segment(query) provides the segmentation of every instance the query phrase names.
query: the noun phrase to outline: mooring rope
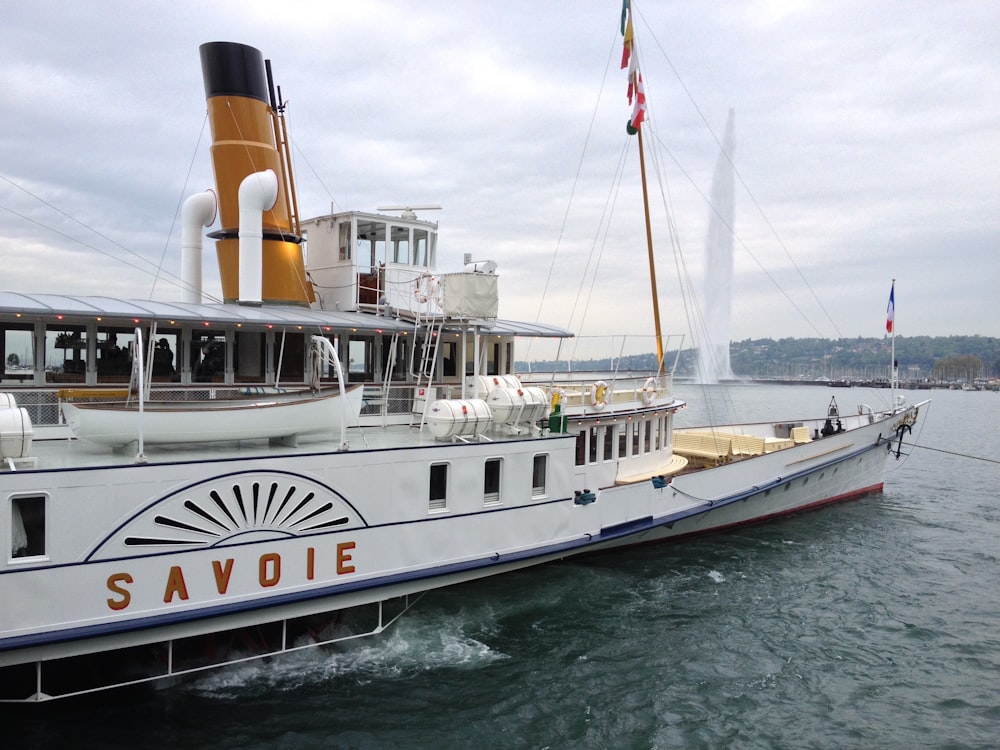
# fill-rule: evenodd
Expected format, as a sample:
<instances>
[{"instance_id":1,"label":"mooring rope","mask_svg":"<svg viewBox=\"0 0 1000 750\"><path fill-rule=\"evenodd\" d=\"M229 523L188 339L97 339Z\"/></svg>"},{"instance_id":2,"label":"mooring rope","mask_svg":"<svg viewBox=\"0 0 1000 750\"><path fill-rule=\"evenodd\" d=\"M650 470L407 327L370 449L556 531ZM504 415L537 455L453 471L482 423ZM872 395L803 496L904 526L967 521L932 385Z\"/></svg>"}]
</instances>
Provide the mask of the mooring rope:
<instances>
[{"instance_id":1,"label":"mooring rope","mask_svg":"<svg viewBox=\"0 0 1000 750\"><path fill-rule=\"evenodd\" d=\"M1000 459L996 459L968 454L914 443L909 443L910 448L919 448L927 450L956 456L995 464L1000 464Z\"/></svg>"}]
</instances>

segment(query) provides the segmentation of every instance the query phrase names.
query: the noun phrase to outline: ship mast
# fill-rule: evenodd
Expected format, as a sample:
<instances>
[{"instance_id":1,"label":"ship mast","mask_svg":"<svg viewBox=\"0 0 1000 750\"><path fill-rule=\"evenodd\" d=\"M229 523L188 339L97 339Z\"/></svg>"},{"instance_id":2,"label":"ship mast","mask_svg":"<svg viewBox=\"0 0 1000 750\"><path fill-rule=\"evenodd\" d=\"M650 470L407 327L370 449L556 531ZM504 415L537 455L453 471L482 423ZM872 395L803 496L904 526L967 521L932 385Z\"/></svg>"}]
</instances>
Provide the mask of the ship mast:
<instances>
[{"instance_id":1,"label":"ship mast","mask_svg":"<svg viewBox=\"0 0 1000 750\"><path fill-rule=\"evenodd\" d=\"M634 106L627 127L627 132L631 135L638 135L640 169L651 292L657 353L658 375L663 374L664 362L664 354L656 275L644 154L642 125L646 112L645 96L641 74L638 68L638 57L634 47L631 5L630 0L623 0L621 23L621 31L624 38L621 68L628 68L628 100Z\"/></svg>"},{"instance_id":2,"label":"ship mast","mask_svg":"<svg viewBox=\"0 0 1000 750\"><path fill-rule=\"evenodd\" d=\"M664 354L655 267L655 261L652 235L644 156L642 131L640 128L638 132L639 155L647 248L653 312L657 352L658 376L663 374Z\"/></svg>"}]
</instances>

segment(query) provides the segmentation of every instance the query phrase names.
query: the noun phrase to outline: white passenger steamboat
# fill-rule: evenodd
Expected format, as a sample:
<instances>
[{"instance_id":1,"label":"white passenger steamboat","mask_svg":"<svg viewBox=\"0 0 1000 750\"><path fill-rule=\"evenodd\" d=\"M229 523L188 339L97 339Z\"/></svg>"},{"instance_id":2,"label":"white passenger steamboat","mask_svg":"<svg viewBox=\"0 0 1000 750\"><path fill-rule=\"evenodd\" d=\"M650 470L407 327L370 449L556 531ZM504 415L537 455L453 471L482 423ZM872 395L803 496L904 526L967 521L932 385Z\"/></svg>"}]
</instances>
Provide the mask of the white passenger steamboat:
<instances>
[{"instance_id":1,"label":"white passenger steamboat","mask_svg":"<svg viewBox=\"0 0 1000 750\"><path fill-rule=\"evenodd\" d=\"M535 337L570 337L566 329L498 318L499 274L494 263L474 260L452 273L437 272L438 226L412 212L342 212L299 221L281 103L275 99L260 52L243 44L204 44L201 53L212 130L216 188L187 201L179 262L187 296L178 302L0 291L0 352L7 363L0 400L0 700L43 700L172 676L382 631L427 590L600 549L670 539L757 521L878 490L890 455L916 417L916 407L848 414L825 410L815 418L674 431L674 413L685 404L671 395L671 376L663 370L565 381L517 376L515 345ZM203 233L213 227L225 301L204 302L200 272Z\"/></svg>"}]
</instances>

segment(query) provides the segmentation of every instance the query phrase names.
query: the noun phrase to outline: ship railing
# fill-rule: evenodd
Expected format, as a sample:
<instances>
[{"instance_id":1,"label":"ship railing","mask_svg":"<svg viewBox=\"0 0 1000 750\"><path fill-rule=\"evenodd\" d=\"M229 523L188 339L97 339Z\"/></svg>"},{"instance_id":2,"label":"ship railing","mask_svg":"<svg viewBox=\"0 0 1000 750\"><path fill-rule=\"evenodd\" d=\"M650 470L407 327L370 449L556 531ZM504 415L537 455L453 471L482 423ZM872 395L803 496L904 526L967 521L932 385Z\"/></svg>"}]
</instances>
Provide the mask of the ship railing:
<instances>
[{"instance_id":1,"label":"ship railing","mask_svg":"<svg viewBox=\"0 0 1000 750\"><path fill-rule=\"evenodd\" d=\"M621 372L614 374L598 372L553 373L534 373L529 376L520 374L523 384L544 387L564 408L583 407L600 410L606 407L634 407L638 404L647 405L672 393L673 377L668 373L658 375L638 372Z\"/></svg>"}]
</instances>

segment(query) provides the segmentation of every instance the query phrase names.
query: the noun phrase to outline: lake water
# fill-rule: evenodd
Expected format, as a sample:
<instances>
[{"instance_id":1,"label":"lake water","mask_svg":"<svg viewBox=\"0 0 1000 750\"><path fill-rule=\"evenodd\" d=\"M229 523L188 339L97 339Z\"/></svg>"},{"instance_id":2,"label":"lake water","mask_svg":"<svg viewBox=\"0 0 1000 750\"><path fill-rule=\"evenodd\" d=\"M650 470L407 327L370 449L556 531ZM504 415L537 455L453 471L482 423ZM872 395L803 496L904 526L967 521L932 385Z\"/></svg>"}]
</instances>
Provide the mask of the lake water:
<instances>
[{"instance_id":1,"label":"lake water","mask_svg":"<svg viewBox=\"0 0 1000 750\"><path fill-rule=\"evenodd\" d=\"M1000 393L926 391L906 394L910 401L933 397L910 440L923 447L889 466L884 493L736 532L565 562L429 594L390 633L335 651L314 651L271 662L233 668L173 686L107 694L83 701L2 708L4 748L625 748L996 748L1000 741ZM794 418L812 415L836 398L842 410L884 405L888 392L808 387L746 386L727 389L686 386L678 390L693 404L680 417L688 424L739 405L747 421L776 412Z\"/></svg>"}]
</instances>

